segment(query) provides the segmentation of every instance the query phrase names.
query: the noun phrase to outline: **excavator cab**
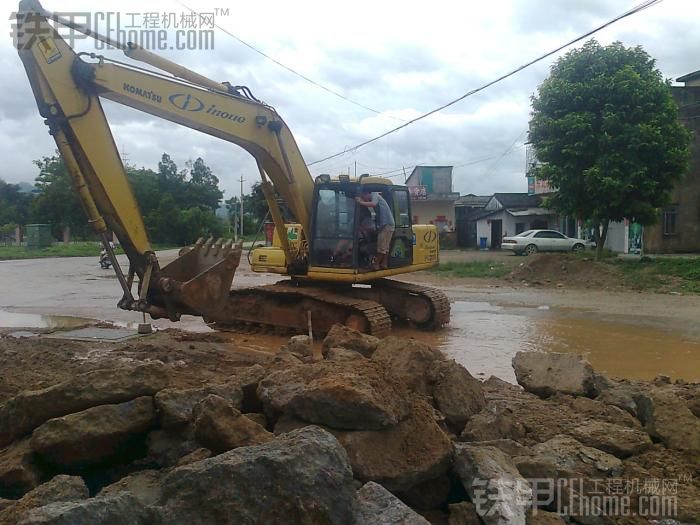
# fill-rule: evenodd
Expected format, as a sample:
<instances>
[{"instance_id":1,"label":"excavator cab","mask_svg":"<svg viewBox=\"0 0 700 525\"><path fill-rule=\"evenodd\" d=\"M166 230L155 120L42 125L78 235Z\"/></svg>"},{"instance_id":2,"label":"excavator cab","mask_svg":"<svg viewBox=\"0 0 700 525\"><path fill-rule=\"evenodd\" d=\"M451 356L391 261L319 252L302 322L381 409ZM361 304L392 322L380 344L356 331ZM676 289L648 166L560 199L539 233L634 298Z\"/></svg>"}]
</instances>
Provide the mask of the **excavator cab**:
<instances>
[{"instance_id":1,"label":"excavator cab","mask_svg":"<svg viewBox=\"0 0 700 525\"><path fill-rule=\"evenodd\" d=\"M370 271L377 255L378 219L375 209L359 205L356 201L363 191L369 190L373 195L381 196L390 207L394 217L395 229L390 246L389 257L389 268L398 268L411 265L412 261L413 234L411 220L410 201L407 188L403 186L395 186L385 179L362 177L358 180L351 180L348 176L335 179L321 175L316 180L313 203L312 232L310 239L310 263L312 267L346 269L362 272Z\"/></svg>"}]
</instances>

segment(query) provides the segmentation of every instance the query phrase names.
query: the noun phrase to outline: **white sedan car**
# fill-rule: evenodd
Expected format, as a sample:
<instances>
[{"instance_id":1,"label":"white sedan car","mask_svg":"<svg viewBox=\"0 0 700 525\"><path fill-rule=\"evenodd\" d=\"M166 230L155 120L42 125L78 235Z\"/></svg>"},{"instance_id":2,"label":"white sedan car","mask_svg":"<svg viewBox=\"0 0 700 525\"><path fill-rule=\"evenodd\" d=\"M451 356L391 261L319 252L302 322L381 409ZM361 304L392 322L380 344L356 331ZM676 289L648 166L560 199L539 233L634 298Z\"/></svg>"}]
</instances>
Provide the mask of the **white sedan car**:
<instances>
[{"instance_id":1,"label":"white sedan car","mask_svg":"<svg viewBox=\"0 0 700 525\"><path fill-rule=\"evenodd\" d=\"M586 249L591 243L586 240L568 237L557 231L553 230L527 230L515 236L509 237L505 237L502 241L502 249L513 251L517 255L531 255L541 251L581 251Z\"/></svg>"}]
</instances>

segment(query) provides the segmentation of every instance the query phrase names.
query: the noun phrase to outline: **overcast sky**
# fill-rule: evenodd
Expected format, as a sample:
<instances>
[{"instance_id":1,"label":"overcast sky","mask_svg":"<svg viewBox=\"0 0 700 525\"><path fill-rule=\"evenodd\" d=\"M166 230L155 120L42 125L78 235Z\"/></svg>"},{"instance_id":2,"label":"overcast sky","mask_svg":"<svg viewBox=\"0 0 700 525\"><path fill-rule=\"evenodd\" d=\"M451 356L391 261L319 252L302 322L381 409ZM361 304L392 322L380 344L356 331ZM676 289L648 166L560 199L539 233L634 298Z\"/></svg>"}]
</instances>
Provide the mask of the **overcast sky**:
<instances>
[{"instance_id":1,"label":"overcast sky","mask_svg":"<svg viewBox=\"0 0 700 525\"><path fill-rule=\"evenodd\" d=\"M346 102L288 72L215 28L214 50L166 51L161 54L214 79L248 86L257 97L274 106L292 130L307 162L341 151L415 117L513 69L638 4L633 0L587 0L393 1L313 2L305 0L234 2L204 0L190 5L203 14L229 6L229 16L215 16L216 23L289 67L366 106L381 111L379 115ZM454 191L487 195L497 191L526 191L525 144L531 96L549 72L554 56L444 111L362 149L311 167L312 174L341 172L376 173L393 172L403 181L402 168L419 164L454 165ZM187 160L202 156L222 182L227 197L239 193L237 179L243 175L246 188L257 179L256 167L247 153L231 144L106 101L105 106L118 146L132 164L155 168L162 153L167 151L182 168ZM604 44L619 40L628 46L640 45L655 58L665 78L674 78L700 69L699 1L695 0L666 0L595 35ZM31 161L54 152L55 146L39 116L22 65L8 37L0 48L0 64L3 74L3 95L0 107L0 177L9 182L32 181L37 173ZM143 23L145 13L172 13L179 19L188 10L177 1L100 1L101 10L121 13L123 25ZM58 12L94 12L96 3L77 0L43 0L44 8ZM11 4L3 2L9 32ZM110 57L124 59L117 50L104 52ZM94 50L80 42L79 50Z\"/></svg>"}]
</instances>

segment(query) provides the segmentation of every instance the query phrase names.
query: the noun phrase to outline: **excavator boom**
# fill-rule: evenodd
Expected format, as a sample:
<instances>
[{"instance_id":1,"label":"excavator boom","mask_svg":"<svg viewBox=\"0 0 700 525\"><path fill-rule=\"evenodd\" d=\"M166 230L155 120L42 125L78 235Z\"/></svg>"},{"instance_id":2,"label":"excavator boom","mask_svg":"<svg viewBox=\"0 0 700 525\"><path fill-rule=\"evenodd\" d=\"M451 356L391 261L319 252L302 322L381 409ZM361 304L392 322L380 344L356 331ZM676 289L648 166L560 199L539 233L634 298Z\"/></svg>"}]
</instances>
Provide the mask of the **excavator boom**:
<instances>
[{"instance_id":1,"label":"excavator boom","mask_svg":"<svg viewBox=\"0 0 700 525\"><path fill-rule=\"evenodd\" d=\"M256 159L261 175L269 177L300 223L308 232L310 201L313 191L313 182L289 129L273 108L228 85L217 83L134 45L123 46L46 12L36 0L22 0L17 16L16 45L30 82L39 110L55 140L94 231L100 235L113 260L124 294L119 304L121 308L148 312L153 318L164 317L176 320L182 313L205 316L215 314L226 300L241 253L241 247L227 243L201 240L168 266L160 268L148 238L142 216L129 183L100 101L105 98L223 139L246 149ZM110 62L105 57L76 53L50 24L50 20L65 24L122 48L128 56L159 68L173 76ZM116 235L129 259L128 275L124 275L109 247L106 234L109 230ZM139 277L139 290L136 298L131 290L135 275Z\"/></svg>"}]
</instances>

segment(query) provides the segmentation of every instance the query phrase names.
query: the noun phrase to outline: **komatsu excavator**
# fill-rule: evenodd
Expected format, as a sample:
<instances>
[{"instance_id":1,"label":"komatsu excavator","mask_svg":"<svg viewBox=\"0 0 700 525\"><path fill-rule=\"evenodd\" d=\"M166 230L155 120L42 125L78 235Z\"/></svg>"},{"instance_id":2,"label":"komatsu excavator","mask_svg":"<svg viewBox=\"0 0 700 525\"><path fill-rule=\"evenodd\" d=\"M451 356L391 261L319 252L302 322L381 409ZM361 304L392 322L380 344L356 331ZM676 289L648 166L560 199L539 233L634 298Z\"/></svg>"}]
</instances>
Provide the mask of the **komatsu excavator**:
<instances>
[{"instance_id":1,"label":"komatsu excavator","mask_svg":"<svg viewBox=\"0 0 700 525\"><path fill-rule=\"evenodd\" d=\"M434 289L393 280L387 277L431 268L439 263L438 234L434 225L413 225L409 190L383 178L320 175L312 178L289 128L272 107L256 99L247 87L216 82L155 54L135 44L117 42L44 9L37 0L23 0L19 4L15 40L41 115L56 143L93 230L101 237L123 291L118 307L176 321L182 314L201 316L208 323L221 329L269 327L280 331L306 332L310 324L315 333L325 333L337 322L380 337L389 333L393 317L426 329L437 329L449 322L449 302L444 294ZM275 229L273 246L254 249L250 255L252 271L277 273L289 277L273 285L231 289L233 277L241 257L242 246L220 240L198 241L194 247L182 249L178 258L161 268L148 238L144 223L101 105L101 97L234 143L248 151L255 159ZM374 219L374 212L355 202L363 189L382 195L394 213L395 225L387 269L370 270L374 240L367 225ZM153 70L117 61L92 53L76 53L58 33L55 24L63 25L122 50L130 59L149 65ZM124 274L107 239L110 231L116 235L129 260L129 270ZM286 224L275 191L294 215L295 222Z\"/></svg>"}]
</instances>

